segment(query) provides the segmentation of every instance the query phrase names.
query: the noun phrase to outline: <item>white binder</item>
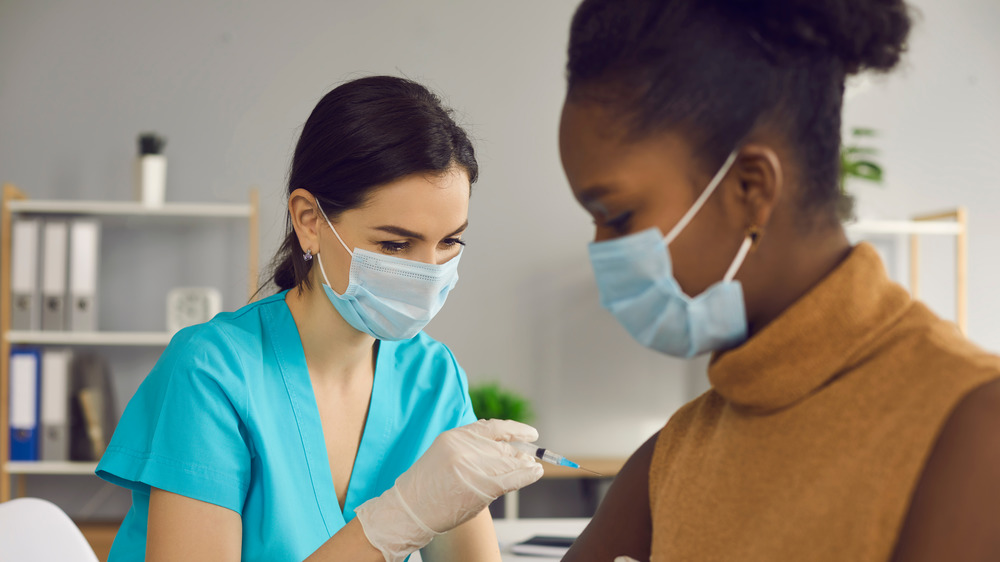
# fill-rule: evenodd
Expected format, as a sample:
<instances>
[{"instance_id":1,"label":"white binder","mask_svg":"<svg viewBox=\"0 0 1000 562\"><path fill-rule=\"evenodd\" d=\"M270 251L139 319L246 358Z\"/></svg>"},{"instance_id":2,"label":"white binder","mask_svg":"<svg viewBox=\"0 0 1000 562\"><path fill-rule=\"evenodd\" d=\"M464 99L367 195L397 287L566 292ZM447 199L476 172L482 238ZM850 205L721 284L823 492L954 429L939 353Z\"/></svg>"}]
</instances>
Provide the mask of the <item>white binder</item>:
<instances>
[{"instance_id":1,"label":"white binder","mask_svg":"<svg viewBox=\"0 0 1000 562\"><path fill-rule=\"evenodd\" d=\"M37 219L20 218L12 220L11 288L12 304L11 330L40 330L40 296L38 286L38 264L41 221Z\"/></svg>"},{"instance_id":2,"label":"white binder","mask_svg":"<svg viewBox=\"0 0 1000 562\"><path fill-rule=\"evenodd\" d=\"M42 358L40 414L41 421L40 452L40 461L69 461L70 434L69 417L69 388L70 366L72 355L70 350L47 349L43 351Z\"/></svg>"},{"instance_id":3,"label":"white binder","mask_svg":"<svg viewBox=\"0 0 1000 562\"><path fill-rule=\"evenodd\" d=\"M44 223L43 238L42 277L42 303L41 326L42 330L65 330L67 317L66 312L67 256L68 226L66 221L48 220Z\"/></svg>"},{"instance_id":4,"label":"white binder","mask_svg":"<svg viewBox=\"0 0 1000 562\"><path fill-rule=\"evenodd\" d=\"M99 256L100 232L100 223L92 219L77 219L70 224L69 255L69 282L68 321L69 329L76 331L95 331L97 327L97 315L96 302Z\"/></svg>"}]
</instances>

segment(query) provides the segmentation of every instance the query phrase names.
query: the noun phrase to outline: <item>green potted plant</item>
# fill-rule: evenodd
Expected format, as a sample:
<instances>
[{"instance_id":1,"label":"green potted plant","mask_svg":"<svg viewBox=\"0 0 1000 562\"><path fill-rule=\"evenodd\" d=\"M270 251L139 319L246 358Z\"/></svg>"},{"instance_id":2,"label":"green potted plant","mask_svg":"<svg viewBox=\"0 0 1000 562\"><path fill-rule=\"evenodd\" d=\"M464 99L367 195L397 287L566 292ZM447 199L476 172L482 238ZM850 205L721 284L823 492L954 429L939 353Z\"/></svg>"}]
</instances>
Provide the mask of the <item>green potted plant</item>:
<instances>
[{"instance_id":1,"label":"green potted plant","mask_svg":"<svg viewBox=\"0 0 1000 562\"><path fill-rule=\"evenodd\" d=\"M840 211L843 219L851 219L851 210L853 206L853 198L846 188L847 179L858 179L881 185L883 181L883 169L875 160L879 154L878 149L863 142L878 135L876 130L869 128L853 128L849 136L849 140L842 144L840 152L840 164L839 185L844 206Z\"/></svg>"},{"instance_id":2,"label":"green potted plant","mask_svg":"<svg viewBox=\"0 0 1000 562\"><path fill-rule=\"evenodd\" d=\"M501 388L498 383L485 383L470 386L469 392L474 411L478 419L508 419L525 423L530 423L533 417L529 401L525 398L512 391Z\"/></svg>"}]
</instances>

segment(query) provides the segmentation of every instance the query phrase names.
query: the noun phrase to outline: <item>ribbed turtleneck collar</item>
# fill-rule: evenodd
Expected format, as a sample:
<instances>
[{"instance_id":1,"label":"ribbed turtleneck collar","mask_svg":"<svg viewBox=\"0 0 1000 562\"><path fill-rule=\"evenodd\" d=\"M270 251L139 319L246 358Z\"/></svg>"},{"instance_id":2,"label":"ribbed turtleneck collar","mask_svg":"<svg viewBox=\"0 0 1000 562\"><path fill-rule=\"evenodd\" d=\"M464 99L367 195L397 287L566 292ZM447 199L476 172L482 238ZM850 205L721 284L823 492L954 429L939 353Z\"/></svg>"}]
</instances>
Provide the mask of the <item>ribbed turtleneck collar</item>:
<instances>
[{"instance_id":1,"label":"ribbed turtleneck collar","mask_svg":"<svg viewBox=\"0 0 1000 562\"><path fill-rule=\"evenodd\" d=\"M714 357L707 373L714 390L729 402L762 414L787 407L820 389L829 381L861 358L873 340L904 313L911 302L910 294L890 280L876 251L868 244L862 243L854 248L843 262L814 288L741 346Z\"/></svg>"}]
</instances>

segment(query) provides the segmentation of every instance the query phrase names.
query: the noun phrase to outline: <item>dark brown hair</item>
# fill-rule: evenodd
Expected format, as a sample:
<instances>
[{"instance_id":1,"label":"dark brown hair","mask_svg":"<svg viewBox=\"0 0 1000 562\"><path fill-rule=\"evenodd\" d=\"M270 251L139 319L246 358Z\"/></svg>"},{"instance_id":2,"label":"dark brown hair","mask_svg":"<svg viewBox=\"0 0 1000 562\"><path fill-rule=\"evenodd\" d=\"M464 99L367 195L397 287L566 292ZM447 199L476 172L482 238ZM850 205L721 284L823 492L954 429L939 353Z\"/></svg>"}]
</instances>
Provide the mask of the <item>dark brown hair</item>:
<instances>
[{"instance_id":1,"label":"dark brown hair","mask_svg":"<svg viewBox=\"0 0 1000 562\"><path fill-rule=\"evenodd\" d=\"M329 218L334 221L341 212L361 206L374 189L408 175L423 173L443 173L457 165L468 173L470 182L476 182L478 167L473 146L467 134L453 119L451 110L443 106L441 100L424 86L407 79L388 76L371 76L344 83L326 94L315 107L304 126L293 156L288 184L288 195L300 187L313 194ZM273 260L270 271L270 280L280 291L309 284L308 275L312 262L303 260L303 251L288 217L285 238Z\"/></svg>"}]
</instances>

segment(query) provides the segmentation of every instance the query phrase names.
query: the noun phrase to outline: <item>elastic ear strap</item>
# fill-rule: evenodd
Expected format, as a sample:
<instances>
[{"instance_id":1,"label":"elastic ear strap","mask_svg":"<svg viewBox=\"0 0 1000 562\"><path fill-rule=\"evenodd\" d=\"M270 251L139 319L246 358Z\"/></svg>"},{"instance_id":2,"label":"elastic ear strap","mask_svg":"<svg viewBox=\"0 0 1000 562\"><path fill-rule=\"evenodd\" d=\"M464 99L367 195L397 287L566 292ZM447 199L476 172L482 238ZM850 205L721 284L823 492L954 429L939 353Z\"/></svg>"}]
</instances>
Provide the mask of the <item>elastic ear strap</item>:
<instances>
[{"instance_id":1,"label":"elastic ear strap","mask_svg":"<svg viewBox=\"0 0 1000 562\"><path fill-rule=\"evenodd\" d=\"M332 289L332 286L329 281L325 273L322 262L322 259L319 253L316 253L316 259L318 264L325 283Z\"/></svg>"},{"instance_id":2,"label":"elastic ear strap","mask_svg":"<svg viewBox=\"0 0 1000 562\"><path fill-rule=\"evenodd\" d=\"M338 240L349 254L353 257L353 251L348 247L330 221L322 208L317 201L316 204L322 216L335 235Z\"/></svg>"},{"instance_id":3,"label":"elastic ear strap","mask_svg":"<svg viewBox=\"0 0 1000 562\"><path fill-rule=\"evenodd\" d=\"M725 176L736 159L738 154L738 149L734 149L708 185L689 210L665 237L665 241L668 246L690 222L712 194Z\"/></svg>"},{"instance_id":4,"label":"elastic ear strap","mask_svg":"<svg viewBox=\"0 0 1000 562\"><path fill-rule=\"evenodd\" d=\"M726 273L723 280L726 282L732 281L744 262L754 243L754 236L748 235L744 240L733 262Z\"/></svg>"}]
</instances>

